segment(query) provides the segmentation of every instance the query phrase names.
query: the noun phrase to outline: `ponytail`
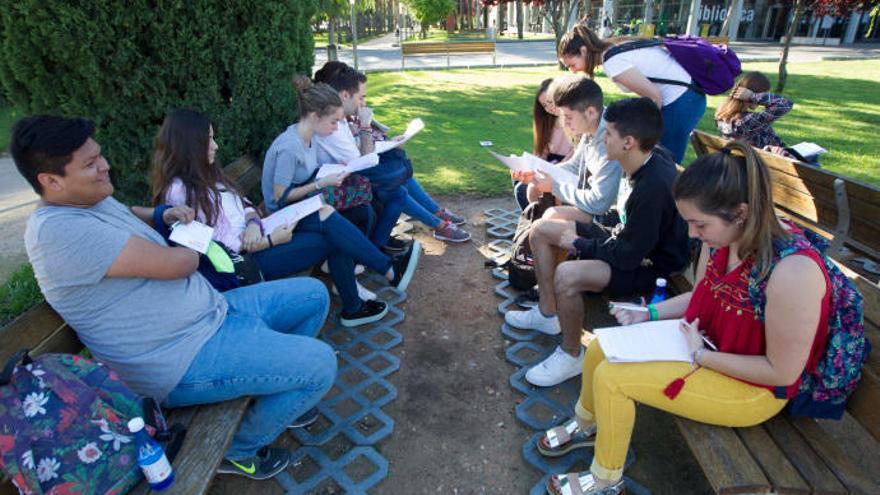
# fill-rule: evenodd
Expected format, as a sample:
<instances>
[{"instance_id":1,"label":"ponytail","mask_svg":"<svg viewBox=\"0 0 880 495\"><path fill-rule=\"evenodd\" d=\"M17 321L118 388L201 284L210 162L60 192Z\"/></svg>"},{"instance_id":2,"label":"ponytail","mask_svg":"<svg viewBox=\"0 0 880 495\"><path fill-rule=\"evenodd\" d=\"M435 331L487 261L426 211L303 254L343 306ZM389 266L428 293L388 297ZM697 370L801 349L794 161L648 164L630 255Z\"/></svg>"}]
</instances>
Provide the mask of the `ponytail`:
<instances>
[{"instance_id":1,"label":"ponytail","mask_svg":"<svg viewBox=\"0 0 880 495\"><path fill-rule=\"evenodd\" d=\"M583 23L579 23L574 26L572 30L564 34L560 40L557 50L557 55L560 60L565 56L581 56L581 48L586 47L585 62L585 69L590 78L594 78L594 72L596 67L602 64L602 53L613 45L602 39L597 35Z\"/></svg>"},{"instance_id":2,"label":"ponytail","mask_svg":"<svg viewBox=\"0 0 880 495\"><path fill-rule=\"evenodd\" d=\"M293 84L297 92L299 107L299 117L302 118L313 112L322 117L331 113L337 108L342 107L342 102L336 90L324 83L314 83L306 76L299 75L294 77Z\"/></svg>"},{"instance_id":3,"label":"ponytail","mask_svg":"<svg viewBox=\"0 0 880 495\"><path fill-rule=\"evenodd\" d=\"M774 255L774 241L787 238L787 233L776 217L772 193L772 184L769 170L751 146L740 140L729 143L720 151L702 156L689 165L674 183L672 191L676 201L683 200L693 202L698 209L706 214L719 217L727 223L742 222L742 231L738 244L738 256L742 259L752 255L761 277L766 277ZM749 205L745 218L739 218L738 207L743 203Z\"/></svg>"}]
</instances>

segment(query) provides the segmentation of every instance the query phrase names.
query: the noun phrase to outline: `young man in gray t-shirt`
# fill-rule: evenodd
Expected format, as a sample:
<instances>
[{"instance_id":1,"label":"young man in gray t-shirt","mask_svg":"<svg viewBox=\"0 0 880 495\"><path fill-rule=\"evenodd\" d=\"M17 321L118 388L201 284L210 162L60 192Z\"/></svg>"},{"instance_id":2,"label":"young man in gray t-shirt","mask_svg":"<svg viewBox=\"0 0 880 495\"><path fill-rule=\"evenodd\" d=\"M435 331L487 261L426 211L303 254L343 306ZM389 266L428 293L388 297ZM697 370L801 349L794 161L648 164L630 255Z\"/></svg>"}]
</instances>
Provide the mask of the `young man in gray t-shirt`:
<instances>
[{"instance_id":1,"label":"young man in gray t-shirt","mask_svg":"<svg viewBox=\"0 0 880 495\"><path fill-rule=\"evenodd\" d=\"M94 356L114 369L132 390L173 407L221 401L249 395L257 396L231 444L219 471L259 479L270 478L289 465L286 450L265 447L290 425L304 422L304 416L332 386L336 372L336 356L329 346L314 338L323 324L328 308L328 295L322 283L304 277L264 283L219 293L197 272L199 253L183 247L173 247L147 223L159 222L162 232L175 221L190 222L195 215L189 207L128 208L114 199L108 164L91 135L95 126L87 120L35 115L15 124L10 148L17 167L43 201L29 219L25 236L27 252L45 299L71 326Z\"/></svg>"}]
</instances>

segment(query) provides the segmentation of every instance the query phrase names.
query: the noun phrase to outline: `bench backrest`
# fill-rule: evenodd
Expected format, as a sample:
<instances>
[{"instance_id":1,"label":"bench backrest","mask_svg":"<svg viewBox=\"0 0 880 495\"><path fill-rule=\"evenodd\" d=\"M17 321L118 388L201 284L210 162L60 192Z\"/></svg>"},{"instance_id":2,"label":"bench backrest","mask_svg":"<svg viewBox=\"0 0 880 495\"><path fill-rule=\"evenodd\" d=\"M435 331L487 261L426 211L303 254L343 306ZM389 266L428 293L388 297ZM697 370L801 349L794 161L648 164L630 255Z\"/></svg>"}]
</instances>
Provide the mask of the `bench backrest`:
<instances>
[{"instance_id":1,"label":"bench backrest","mask_svg":"<svg viewBox=\"0 0 880 495\"><path fill-rule=\"evenodd\" d=\"M401 45L401 51L403 55L430 54L465 53L491 53L495 51L495 41L479 41L477 42L427 42L405 43Z\"/></svg>"},{"instance_id":2,"label":"bench backrest","mask_svg":"<svg viewBox=\"0 0 880 495\"><path fill-rule=\"evenodd\" d=\"M773 183L774 202L780 212L798 224L812 229L833 241L828 254L861 291L864 297L865 330L868 338L876 348L880 345L880 286L871 279L856 271L849 261L853 256L841 248L845 246L874 261L880 261L880 228L875 224L880 217L880 188L765 151L758 150L759 155L769 168ZM880 440L880 356L874 351L864 366L862 382L848 405L848 410L876 439ZM691 137L692 144L698 156L716 151L725 146L728 140L699 131L694 131Z\"/></svg>"}]
</instances>

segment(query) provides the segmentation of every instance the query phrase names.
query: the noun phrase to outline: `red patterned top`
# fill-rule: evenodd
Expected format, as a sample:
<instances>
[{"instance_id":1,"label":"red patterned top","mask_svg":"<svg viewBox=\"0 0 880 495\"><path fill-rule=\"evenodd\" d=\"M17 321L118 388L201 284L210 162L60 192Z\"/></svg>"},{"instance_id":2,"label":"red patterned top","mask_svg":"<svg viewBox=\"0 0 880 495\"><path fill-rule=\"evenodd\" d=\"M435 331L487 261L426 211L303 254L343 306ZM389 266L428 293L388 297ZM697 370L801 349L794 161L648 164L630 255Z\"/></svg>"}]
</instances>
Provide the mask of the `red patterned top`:
<instances>
[{"instance_id":1,"label":"red patterned top","mask_svg":"<svg viewBox=\"0 0 880 495\"><path fill-rule=\"evenodd\" d=\"M695 287L685 315L687 322L700 317L700 327L721 352L743 355L764 355L766 347L764 323L757 318L749 297L748 283L754 260L749 256L728 273L724 273L729 258L729 246L715 251L708 261L705 276ZM823 298L818 327L805 369L813 370L824 349L830 310L830 282L819 254L811 250L804 250L796 253L810 258L821 267L826 283L826 292ZM790 398L796 394L800 378L792 385L785 387L785 397ZM751 383L776 392L777 387Z\"/></svg>"}]
</instances>

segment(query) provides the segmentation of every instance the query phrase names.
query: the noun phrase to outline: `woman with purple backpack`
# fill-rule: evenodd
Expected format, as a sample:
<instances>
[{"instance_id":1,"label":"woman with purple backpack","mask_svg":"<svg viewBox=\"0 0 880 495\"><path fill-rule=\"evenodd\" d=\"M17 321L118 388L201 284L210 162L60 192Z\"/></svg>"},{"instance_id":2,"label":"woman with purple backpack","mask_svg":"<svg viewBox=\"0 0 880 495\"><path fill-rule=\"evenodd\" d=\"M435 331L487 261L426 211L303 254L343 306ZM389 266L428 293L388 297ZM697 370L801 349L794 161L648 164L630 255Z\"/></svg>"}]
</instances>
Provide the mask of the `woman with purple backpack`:
<instances>
[{"instance_id":1,"label":"woman with purple backpack","mask_svg":"<svg viewBox=\"0 0 880 495\"><path fill-rule=\"evenodd\" d=\"M703 241L694 289L640 311L617 308L610 310L622 326L653 320L683 319L678 323L691 355L691 363L666 361L608 362L598 340L589 343L584 361L581 394L575 408L576 418L549 430L537 440L538 452L556 458L578 448L591 447L595 452L589 472L551 476L546 488L550 494L617 494L623 489L623 472L635 420L636 401L698 422L731 427L747 427L767 421L787 406L792 414L840 418L847 398L857 385L867 348L862 320L862 298L856 289L822 252L813 235L775 217L770 171L748 144L737 140L720 151L698 158L677 178L672 191L678 210L689 225L690 235Z\"/></svg>"},{"instance_id":2,"label":"woman with purple backpack","mask_svg":"<svg viewBox=\"0 0 880 495\"><path fill-rule=\"evenodd\" d=\"M559 61L573 73L584 72L593 78L596 67L601 65L606 75L622 90L651 98L662 111L664 128L660 144L669 150L678 164L683 160L691 131L696 127L706 108L706 95L695 88L692 77L660 43L633 49L621 47L616 50L615 45L601 38L594 32L580 23L570 31L563 35L557 50Z\"/></svg>"}]
</instances>

